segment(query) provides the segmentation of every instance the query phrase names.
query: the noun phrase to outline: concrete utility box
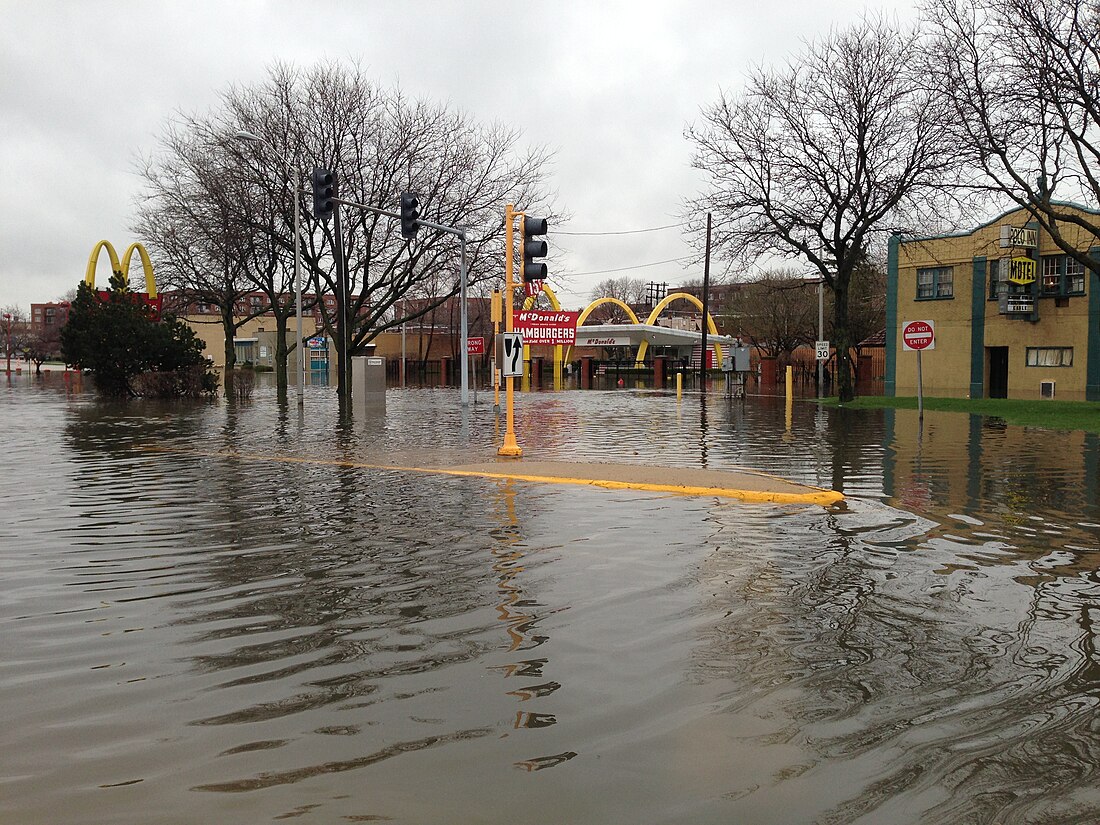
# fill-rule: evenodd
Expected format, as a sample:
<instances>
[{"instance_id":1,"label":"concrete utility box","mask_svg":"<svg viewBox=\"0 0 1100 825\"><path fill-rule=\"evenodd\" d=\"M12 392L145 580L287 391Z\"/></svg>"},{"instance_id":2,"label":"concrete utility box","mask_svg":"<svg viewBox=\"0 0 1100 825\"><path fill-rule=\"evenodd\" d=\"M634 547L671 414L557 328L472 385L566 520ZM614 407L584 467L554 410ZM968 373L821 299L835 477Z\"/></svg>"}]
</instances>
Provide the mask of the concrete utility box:
<instances>
[{"instance_id":1,"label":"concrete utility box","mask_svg":"<svg viewBox=\"0 0 1100 825\"><path fill-rule=\"evenodd\" d=\"M750 369L750 347L731 347L730 351L732 358L732 371L737 372L748 372Z\"/></svg>"},{"instance_id":2,"label":"concrete utility box","mask_svg":"<svg viewBox=\"0 0 1100 825\"><path fill-rule=\"evenodd\" d=\"M385 358L377 356L356 356L352 359L352 399L353 409L376 408L384 409L386 401L386 365Z\"/></svg>"}]
</instances>

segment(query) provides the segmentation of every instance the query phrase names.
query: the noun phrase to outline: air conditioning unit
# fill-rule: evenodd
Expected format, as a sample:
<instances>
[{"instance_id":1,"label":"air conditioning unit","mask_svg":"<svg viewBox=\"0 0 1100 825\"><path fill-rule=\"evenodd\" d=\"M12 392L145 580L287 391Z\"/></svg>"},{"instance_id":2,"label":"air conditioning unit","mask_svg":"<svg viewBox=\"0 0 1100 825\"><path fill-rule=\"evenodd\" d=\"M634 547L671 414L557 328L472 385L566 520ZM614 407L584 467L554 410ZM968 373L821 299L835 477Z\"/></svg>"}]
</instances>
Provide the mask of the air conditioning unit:
<instances>
[{"instance_id":1,"label":"air conditioning unit","mask_svg":"<svg viewBox=\"0 0 1100 825\"><path fill-rule=\"evenodd\" d=\"M1040 397L1052 399L1055 397L1055 381L1051 380L1044 380L1040 382Z\"/></svg>"}]
</instances>

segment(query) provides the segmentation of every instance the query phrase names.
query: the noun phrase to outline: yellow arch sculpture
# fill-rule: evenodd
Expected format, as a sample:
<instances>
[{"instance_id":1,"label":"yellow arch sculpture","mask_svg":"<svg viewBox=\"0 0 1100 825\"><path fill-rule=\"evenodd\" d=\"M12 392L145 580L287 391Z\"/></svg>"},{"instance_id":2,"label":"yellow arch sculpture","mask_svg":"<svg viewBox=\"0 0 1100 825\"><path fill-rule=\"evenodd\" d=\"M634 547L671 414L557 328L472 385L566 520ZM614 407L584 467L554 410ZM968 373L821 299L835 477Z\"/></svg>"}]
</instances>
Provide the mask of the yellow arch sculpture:
<instances>
[{"instance_id":1,"label":"yellow arch sculpture","mask_svg":"<svg viewBox=\"0 0 1100 825\"><path fill-rule=\"evenodd\" d=\"M157 291L153 267L149 256L144 246L138 242L132 243L126 250L122 259L121 264L114 246L108 240L101 240L94 247L89 258L85 276L85 283L94 289L96 272L101 250L106 249L113 272L117 271L122 272L128 279L130 263L133 253L137 251L141 260L144 272L147 292L149 297L154 299L157 295Z\"/></svg>"},{"instance_id":2,"label":"yellow arch sculpture","mask_svg":"<svg viewBox=\"0 0 1100 825\"><path fill-rule=\"evenodd\" d=\"M688 293L679 292L668 295L655 306L645 323L649 325L653 324L660 314L662 310L675 300L685 299L692 303L702 312L703 308L702 301L695 296ZM644 356L648 348L648 341L643 341L640 346L636 358L635 367L640 367L644 365ZM706 320L709 332L718 335L717 329L712 316L707 312ZM723 356L721 345L716 341L714 345L717 359L721 363ZM701 353L701 359L706 359L706 353Z\"/></svg>"},{"instance_id":3,"label":"yellow arch sculpture","mask_svg":"<svg viewBox=\"0 0 1100 825\"><path fill-rule=\"evenodd\" d=\"M594 309L603 304L613 304L622 308L630 318L632 323L636 324L640 323L635 313L629 305L619 299L611 297L604 297L594 301L587 306L578 317L577 325L578 331ZM572 345L566 351L565 360L568 361L572 353Z\"/></svg>"}]
</instances>

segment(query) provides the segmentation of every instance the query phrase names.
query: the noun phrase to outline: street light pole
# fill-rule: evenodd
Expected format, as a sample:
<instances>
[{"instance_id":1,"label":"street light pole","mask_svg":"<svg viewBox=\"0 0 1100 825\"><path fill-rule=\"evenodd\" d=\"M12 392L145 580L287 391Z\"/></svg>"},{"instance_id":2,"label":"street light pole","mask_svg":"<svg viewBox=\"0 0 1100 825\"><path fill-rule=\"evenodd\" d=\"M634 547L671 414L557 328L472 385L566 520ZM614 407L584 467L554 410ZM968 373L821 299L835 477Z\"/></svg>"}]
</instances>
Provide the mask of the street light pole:
<instances>
[{"instance_id":1,"label":"street light pole","mask_svg":"<svg viewBox=\"0 0 1100 825\"><path fill-rule=\"evenodd\" d=\"M824 278L818 279L818 322L818 341L824 340L823 323L823 308ZM817 361L818 383L818 398L824 398L824 386L823 382L824 372L824 362L820 357Z\"/></svg>"},{"instance_id":2,"label":"street light pole","mask_svg":"<svg viewBox=\"0 0 1100 825\"><path fill-rule=\"evenodd\" d=\"M238 130L234 136L238 140L262 144L283 163L292 180L291 190L293 195L294 259L296 302L296 324L297 342L296 346L297 362L297 399L299 407L304 407L304 342L302 308L301 261L300 242L300 201L298 184L301 178L299 169L291 163L268 142L259 136L244 130Z\"/></svg>"},{"instance_id":3,"label":"street light pole","mask_svg":"<svg viewBox=\"0 0 1100 825\"><path fill-rule=\"evenodd\" d=\"M461 303L460 314L461 331L460 336L460 359L461 369L460 392L460 404L464 407L469 405L469 391L468 387L469 377L468 329L467 290L466 236L463 228L459 234L461 249L461 268L460 276L461 280L460 299Z\"/></svg>"}]
</instances>

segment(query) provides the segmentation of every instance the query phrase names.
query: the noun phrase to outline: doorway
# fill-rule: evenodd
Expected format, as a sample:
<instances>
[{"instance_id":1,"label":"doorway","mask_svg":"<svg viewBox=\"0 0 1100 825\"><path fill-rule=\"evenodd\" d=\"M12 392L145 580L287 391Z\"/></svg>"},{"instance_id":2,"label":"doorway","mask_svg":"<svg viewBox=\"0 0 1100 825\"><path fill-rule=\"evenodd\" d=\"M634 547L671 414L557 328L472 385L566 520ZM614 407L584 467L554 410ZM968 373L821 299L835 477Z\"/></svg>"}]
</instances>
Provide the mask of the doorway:
<instances>
[{"instance_id":1,"label":"doorway","mask_svg":"<svg viewBox=\"0 0 1100 825\"><path fill-rule=\"evenodd\" d=\"M1009 366L1008 347L987 347L988 376L988 398L1008 398L1008 370Z\"/></svg>"}]
</instances>

